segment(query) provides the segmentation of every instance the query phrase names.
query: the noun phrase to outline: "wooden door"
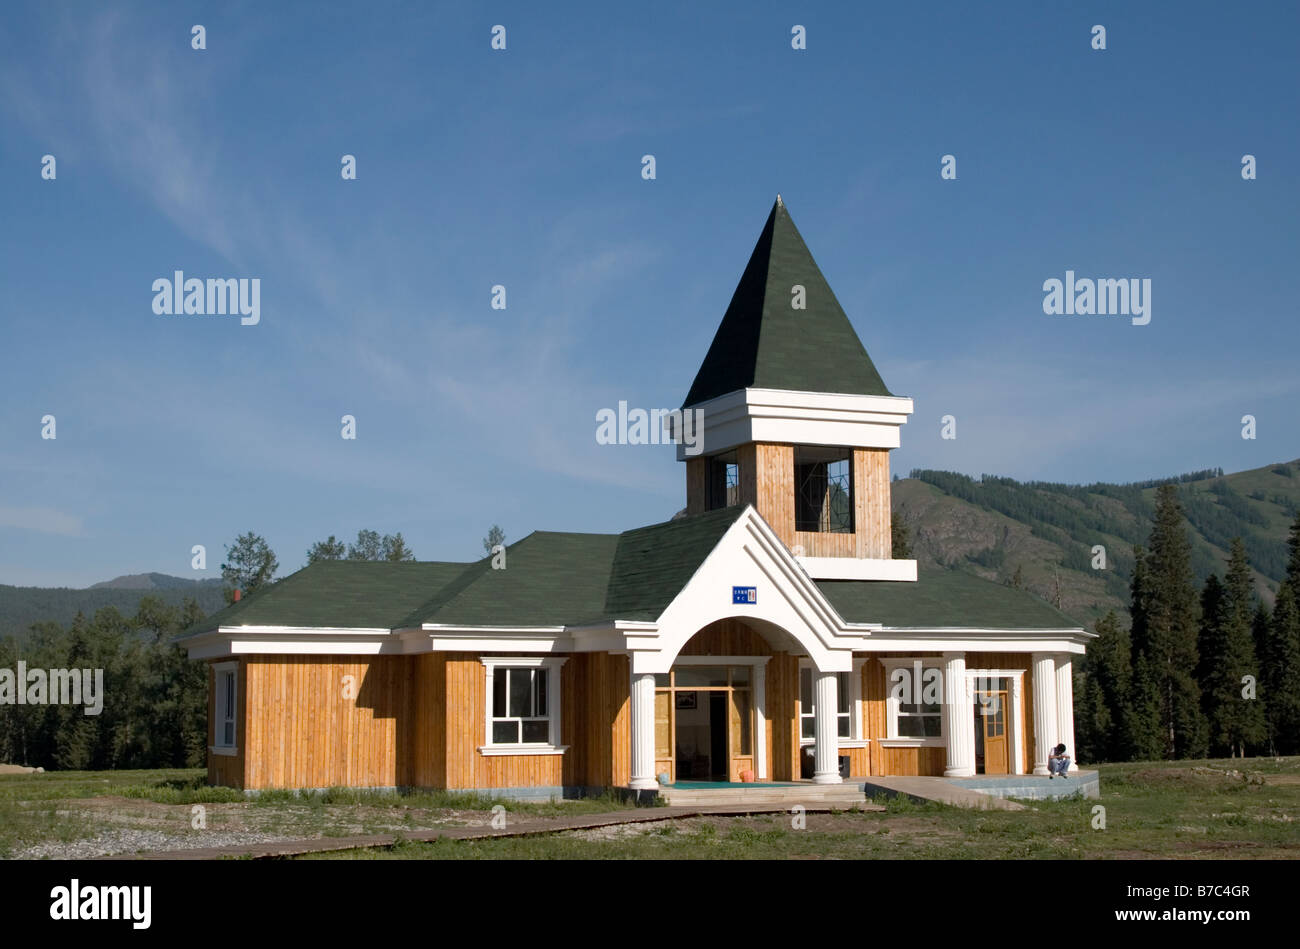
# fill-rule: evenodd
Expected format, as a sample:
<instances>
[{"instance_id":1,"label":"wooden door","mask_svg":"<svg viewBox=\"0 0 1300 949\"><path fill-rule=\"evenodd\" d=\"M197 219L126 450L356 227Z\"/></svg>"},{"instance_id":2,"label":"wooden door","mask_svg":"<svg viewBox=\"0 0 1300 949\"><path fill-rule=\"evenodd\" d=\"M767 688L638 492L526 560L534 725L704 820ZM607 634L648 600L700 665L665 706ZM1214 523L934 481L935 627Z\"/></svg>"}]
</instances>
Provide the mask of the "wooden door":
<instances>
[{"instance_id":1,"label":"wooden door","mask_svg":"<svg viewBox=\"0 0 1300 949\"><path fill-rule=\"evenodd\" d=\"M673 718L673 692L666 690L660 690L655 693L655 776L667 772L670 782L675 782L675 738Z\"/></svg>"},{"instance_id":2,"label":"wooden door","mask_svg":"<svg viewBox=\"0 0 1300 949\"><path fill-rule=\"evenodd\" d=\"M1008 693L1004 691L979 692L980 701L977 706L981 712L976 727L982 729L985 774L1009 774L1009 768L1007 724Z\"/></svg>"},{"instance_id":3,"label":"wooden door","mask_svg":"<svg viewBox=\"0 0 1300 949\"><path fill-rule=\"evenodd\" d=\"M728 742L730 754L729 781L740 782L743 772L755 770L753 723L754 718L749 689L730 689L729 693L728 710Z\"/></svg>"}]
</instances>

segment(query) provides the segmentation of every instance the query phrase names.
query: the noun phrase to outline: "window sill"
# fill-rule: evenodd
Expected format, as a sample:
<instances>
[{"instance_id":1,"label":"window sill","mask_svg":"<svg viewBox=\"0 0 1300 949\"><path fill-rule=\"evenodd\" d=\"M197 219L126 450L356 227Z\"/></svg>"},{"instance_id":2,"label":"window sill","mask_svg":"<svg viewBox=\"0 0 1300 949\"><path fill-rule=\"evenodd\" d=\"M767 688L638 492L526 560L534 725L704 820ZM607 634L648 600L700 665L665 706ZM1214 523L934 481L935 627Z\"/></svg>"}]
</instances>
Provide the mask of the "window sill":
<instances>
[{"instance_id":1,"label":"window sill","mask_svg":"<svg viewBox=\"0 0 1300 949\"><path fill-rule=\"evenodd\" d=\"M477 749L481 755L490 756L537 755L561 755L567 751L569 746L535 745L491 745L487 746L481 746Z\"/></svg>"},{"instance_id":2,"label":"window sill","mask_svg":"<svg viewBox=\"0 0 1300 949\"><path fill-rule=\"evenodd\" d=\"M868 747L870 743L870 739L859 739L839 738L837 743L840 748L864 748ZM800 743L801 747L812 747L815 743L815 739L800 738Z\"/></svg>"},{"instance_id":3,"label":"window sill","mask_svg":"<svg viewBox=\"0 0 1300 949\"><path fill-rule=\"evenodd\" d=\"M947 742L941 737L917 738L907 738L900 737L879 739L881 747L890 748L933 747L945 747Z\"/></svg>"},{"instance_id":4,"label":"window sill","mask_svg":"<svg viewBox=\"0 0 1300 949\"><path fill-rule=\"evenodd\" d=\"M221 756L238 756L238 747L216 746L209 746L209 753Z\"/></svg>"}]
</instances>

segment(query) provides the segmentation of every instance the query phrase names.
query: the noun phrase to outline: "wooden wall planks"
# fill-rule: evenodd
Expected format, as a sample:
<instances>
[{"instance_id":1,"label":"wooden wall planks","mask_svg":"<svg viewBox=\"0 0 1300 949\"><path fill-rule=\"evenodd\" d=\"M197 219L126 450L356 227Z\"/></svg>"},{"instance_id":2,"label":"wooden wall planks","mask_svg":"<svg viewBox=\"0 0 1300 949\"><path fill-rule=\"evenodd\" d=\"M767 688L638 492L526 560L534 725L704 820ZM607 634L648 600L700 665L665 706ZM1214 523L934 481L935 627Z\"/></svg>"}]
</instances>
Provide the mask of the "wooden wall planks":
<instances>
[{"instance_id":1,"label":"wooden wall planks","mask_svg":"<svg viewBox=\"0 0 1300 949\"><path fill-rule=\"evenodd\" d=\"M739 478L739 504L753 504L788 547L803 546L805 556L824 556L890 559L892 555L889 458L889 449L853 449L854 534L842 534L795 531L794 446L789 444L749 443L736 449ZM707 458L687 459L687 514L707 511Z\"/></svg>"},{"instance_id":2,"label":"wooden wall planks","mask_svg":"<svg viewBox=\"0 0 1300 949\"><path fill-rule=\"evenodd\" d=\"M680 656L758 656L773 655L773 650L765 638L742 620L734 618L727 618L708 625L695 634L681 649Z\"/></svg>"},{"instance_id":3,"label":"wooden wall planks","mask_svg":"<svg viewBox=\"0 0 1300 949\"><path fill-rule=\"evenodd\" d=\"M562 755L483 756L478 749L485 743L486 675L479 655L442 653L413 656L344 656L246 657L240 660L237 755L208 755L208 782L237 788L414 787L487 788L533 786L624 787L630 778L629 668L627 656L602 653L571 654L562 670ZM766 655L767 747L772 779L789 780L799 777L798 657L775 649L756 631L736 618L707 626L683 648L682 655ZM854 774L942 774L946 761L944 748L882 748L878 739L887 736L885 654L878 654L862 665L863 737L871 740L867 749L847 749ZM1024 738L1022 768L1032 770L1033 736L1031 657L1029 653L968 653L968 669L1024 670L1024 694L1019 723ZM209 722L215 722L215 676L209 663ZM351 699L344 695L344 676L353 676Z\"/></svg>"}]
</instances>

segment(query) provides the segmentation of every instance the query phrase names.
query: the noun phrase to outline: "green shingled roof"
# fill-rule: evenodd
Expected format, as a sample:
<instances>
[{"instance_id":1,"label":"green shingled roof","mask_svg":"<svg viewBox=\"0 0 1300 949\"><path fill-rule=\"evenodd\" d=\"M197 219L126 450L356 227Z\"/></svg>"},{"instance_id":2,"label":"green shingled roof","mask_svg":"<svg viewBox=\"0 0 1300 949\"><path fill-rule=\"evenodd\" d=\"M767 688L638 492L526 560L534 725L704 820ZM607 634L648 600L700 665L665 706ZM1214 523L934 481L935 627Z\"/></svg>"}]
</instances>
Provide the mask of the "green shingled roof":
<instances>
[{"instance_id":1,"label":"green shingled roof","mask_svg":"<svg viewBox=\"0 0 1300 949\"><path fill-rule=\"evenodd\" d=\"M466 570L466 564L439 562L375 562L341 560L319 561L224 608L193 627L191 631L213 629L219 626L282 626L338 628L393 628L402 617Z\"/></svg>"},{"instance_id":2,"label":"green shingled roof","mask_svg":"<svg viewBox=\"0 0 1300 949\"><path fill-rule=\"evenodd\" d=\"M620 535L547 532L535 532L505 549L505 569L492 570L490 557L468 567L450 585L409 612L395 625L415 628L424 623L475 626L556 626L603 614L611 566Z\"/></svg>"},{"instance_id":3,"label":"green shingled roof","mask_svg":"<svg viewBox=\"0 0 1300 949\"><path fill-rule=\"evenodd\" d=\"M493 627L577 626L611 620L654 620L663 613L746 508L737 506L615 534L536 532L506 548L506 570L492 570L490 557L474 563L411 563L320 561L197 623L187 634L227 626L263 626L400 629L432 624ZM1036 597L956 570L922 570L918 582L866 581L817 581L818 586L845 620L905 627L1076 628L1080 625Z\"/></svg>"},{"instance_id":4,"label":"green shingled roof","mask_svg":"<svg viewBox=\"0 0 1300 949\"><path fill-rule=\"evenodd\" d=\"M886 396L891 395L778 196L711 345L683 404L684 408L743 388L760 388ZM792 308L792 289L797 284L806 290L806 310Z\"/></svg>"},{"instance_id":5,"label":"green shingled roof","mask_svg":"<svg viewBox=\"0 0 1300 949\"><path fill-rule=\"evenodd\" d=\"M818 586L847 622L879 623L893 627L953 627L1006 629L1079 628L1080 624L1036 596L956 569L920 570L917 581L816 581Z\"/></svg>"},{"instance_id":6,"label":"green shingled roof","mask_svg":"<svg viewBox=\"0 0 1300 949\"><path fill-rule=\"evenodd\" d=\"M738 505L626 532L621 535L611 573L605 615L610 619L655 620L679 593L745 508Z\"/></svg>"},{"instance_id":7,"label":"green shingled roof","mask_svg":"<svg viewBox=\"0 0 1300 949\"><path fill-rule=\"evenodd\" d=\"M744 508L738 506L616 534L536 532L506 548L505 570L492 570L490 556L474 563L405 563L320 561L207 618L186 633L226 626L263 625L344 628L408 628L430 623L458 626L546 626L579 625L613 619L656 619L692 576Z\"/></svg>"}]
</instances>

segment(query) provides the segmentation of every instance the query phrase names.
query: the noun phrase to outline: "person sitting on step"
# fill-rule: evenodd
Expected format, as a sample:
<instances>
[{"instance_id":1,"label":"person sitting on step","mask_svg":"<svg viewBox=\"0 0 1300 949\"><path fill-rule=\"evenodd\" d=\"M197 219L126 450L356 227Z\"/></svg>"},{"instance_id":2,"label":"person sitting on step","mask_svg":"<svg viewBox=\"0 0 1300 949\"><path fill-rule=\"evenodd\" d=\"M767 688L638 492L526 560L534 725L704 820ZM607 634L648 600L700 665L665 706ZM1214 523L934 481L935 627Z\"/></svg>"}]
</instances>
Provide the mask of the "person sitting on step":
<instances>
[{"instance_id":1,"label":"person sitting on step","mask_svg":"<svg viewBox=\"0 0 1300 949\"><path fill-rule=\"evenodd\" d=\"M1066 754L1066 747L1064 743L1060 743L1053 750L1048 762L1049 772L1049 779L1054 778L1058 773L1063 779L1067 777L1067 772L1070 765L1070 759Z\"/></svg>"}]
</instances>

